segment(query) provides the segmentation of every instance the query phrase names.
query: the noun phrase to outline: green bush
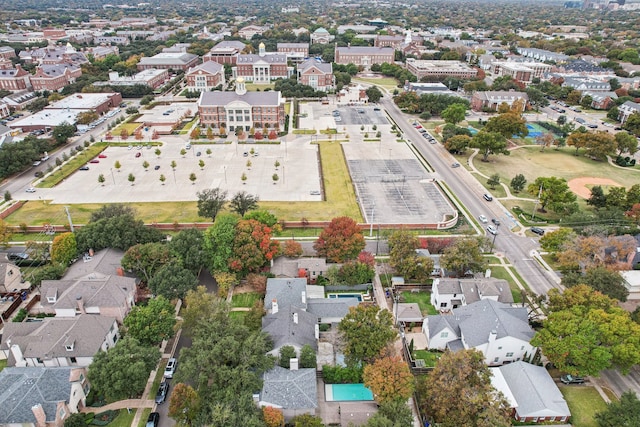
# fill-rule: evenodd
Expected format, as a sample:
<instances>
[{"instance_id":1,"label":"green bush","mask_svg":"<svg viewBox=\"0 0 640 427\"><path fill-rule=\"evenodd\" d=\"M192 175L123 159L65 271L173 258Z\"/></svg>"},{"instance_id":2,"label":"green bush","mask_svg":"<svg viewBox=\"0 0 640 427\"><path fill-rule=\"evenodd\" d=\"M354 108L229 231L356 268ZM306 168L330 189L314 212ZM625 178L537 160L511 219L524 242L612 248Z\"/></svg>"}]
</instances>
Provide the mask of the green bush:
<instances>
[{"instance_id":1,"label":"green bush","mask_svg":"<svg viewBox=\"0 0 640 427\"><path fill-rule=\"evenodd\" d=\"M324 382L328 384L353 383L362 383L363 367L350 367L334 366L324 365L322 370L323 374Z\"/></svg>"},{"instance_id":2,"label":"green bush","mask_svg":"<svg viewBox=\"0 0 640 427\"><path fill-rule=\"evenodd\" d=\"M108 410L108 411L103 412L95 415L95 417L92 422L92 425L105 426L109 424L111 422L118 416L119 412L119 411Z\"/></svg>"},{"instance_id":3,"label":"green bush","mask_svg":"<svg viewBox=\"0 0 640 427\"><path fill-rule=\"evenodd\" d=\"M27 316L27 310L23 308L21 308L18 312L17 314L12 321L15 322L22 322Z\"/></svg>"},{"instance_id":4,"label":"green bush","mask_svg":"<svg viewBox=\"0 0 640 427\"><path fill-rule=\"evenodd\" d=\"M324 324L324 323L319 325L319 330L320 332L324 332L328 331L331 327L331 325L329 324Z\"/></svg>"}]
</instances>

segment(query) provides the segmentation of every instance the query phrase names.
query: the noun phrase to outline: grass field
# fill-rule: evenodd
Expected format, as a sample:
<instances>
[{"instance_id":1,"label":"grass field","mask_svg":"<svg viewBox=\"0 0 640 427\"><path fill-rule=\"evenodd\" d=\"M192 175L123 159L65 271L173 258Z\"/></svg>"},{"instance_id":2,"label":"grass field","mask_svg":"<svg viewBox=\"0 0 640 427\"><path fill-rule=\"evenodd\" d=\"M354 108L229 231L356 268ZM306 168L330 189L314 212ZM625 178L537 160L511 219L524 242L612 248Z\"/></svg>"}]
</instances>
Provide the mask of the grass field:
<instances>
[{"instance_id":1,"label":"grass field","mask_svg":"<svg viewBox=\"0 0 640 427\"><path fill-rule=\"evenodd\" d=\"M133 410L129 413L126 409L120 409L118 415L113 421L108 424L109 427L130 427L136 412L137 411ZM146 426L146 418L144 418L145 424Z\"/></svg>"},{"instance_id":2,"label":"grass field","mask_svg":"<svg viewBox=\"0 0 640 427\"><path fill-rule=\"evenodd\" d=\"M580 177L589 177L610 178L628 188L640 180L640 173L630 170L615 168L603 161L594 161L583 156L574 156L575 150L571 148L564 148L558 151L552 148L542 152L536 147L525 147L510 151L510 156L496 155L491 155L488 162L483 162L478 158L473 162L479 171L488 176L496 173L500 176L501 182L509 183L516 174L522 173L530 183L540 176L547 177L553 176L569 180Z\"/></svg>"},{"instance_id":3,"label":"grass field","mask_svg":"<svg viewBox=\"0 0 640 427\"><path fill-rule=\"evenodd\" d=\"M573 427L598 427L593 417L597 413L606 409L606 404L594 387L582 386L573 386L560 386L560 390L565 398L572 415L571 420Z\"/></svg>"},{"instance_id":4,"label":"grass field","mask_svg":"<svg viewBox=\"0 0 640 427\"><path fill-rule=\"evenodd\" d=\"M232 307L245 307L249 308L253 307L254 303L262 298L261 294L254 292L250 292L248 293L234 294L232 297L232 301L231 303Z\"/></svg>"},{"instance_id":5,"label":"grass field","mask_svg":"<svg viewBox=\"0 0 640 427\"><path fill-rule=\"evenodd\" d=\"M425 361L425 367L435 367L437 360L441 357L442 353L440 352L436 352L425 350L415 350L413 353L414 360L421 359Z\"/></svg>"},{"instance_id":6,"label":"grass field","mask_svg":"<svg viewBox=\"0 0 640 427\"><path fill-rule=\"evenodd\" d=\"M371 78L357 77L352 79L352 82L356 83L359 82L375 85L385 89L391 92L398 88L398 81L392 77L376 78Z\"/></svg>"},{"instance_id":7,"label":"grass field","mask_svg":"<svg viewBox=\"0 0 640 427\"><path fill-rule=\"evenodd\" d=\"M142 410L142 412L138 426L139 427L146 427L146 423L150 413L151 413L151 409L150 408L146 408Z\"/></svg>"},{"instance_id":8,"label":"grass field","mask_svg":"<svg viewBox=\"0 0 640 427\"><path fill-rule=\"evenodd\" d=\"M123 129L126 129L128 133L131 137L137 128L141 126L141 124L140 123L132 122L125 122L127 123L122 123L115 128L110 131L114 138L118 139Z\"/></svg>"},{"instance_id":9,"label":"grass field","mask_svg":"<svg viewBox=\"0 0 640 427\"><path fill-rule=\"evenodd\" d=\"M401 293L402 299L404 303L416 303L419 305L422 315L433 315L438 314L436 309L432 306L430 302L430 298L431 294L428 292L417 292L417 293L405 291Z\"/></svg>"}]
</instances>

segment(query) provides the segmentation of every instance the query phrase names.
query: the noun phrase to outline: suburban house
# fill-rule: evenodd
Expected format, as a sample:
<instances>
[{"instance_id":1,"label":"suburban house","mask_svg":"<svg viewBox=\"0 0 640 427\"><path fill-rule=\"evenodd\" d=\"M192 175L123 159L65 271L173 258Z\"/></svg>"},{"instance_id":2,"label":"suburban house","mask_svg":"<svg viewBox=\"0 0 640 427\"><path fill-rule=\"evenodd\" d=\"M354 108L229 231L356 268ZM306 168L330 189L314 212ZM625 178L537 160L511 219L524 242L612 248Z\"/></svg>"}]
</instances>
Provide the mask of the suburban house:
<instances>
[{"instance_id":1,"label":"suburban house","mask_svg":"<svg viewBox=\"0 0 640 427\"><path fill-rule=\"evenodd\" d=\"M307 277L307 284L314 284L318 277L322 276L326 273L328 266L324 258L310 257L297 258L277 257L272 263L270 270L277 278L300 278Z\"/></svg>"},{"instance_id":2,"label":"suburban house","mask_svg":"<svg viewBox=\"0 0 640 427\"><path fill-rule=\"evenodd\" d=\"M590 92L586 91L588 92L583 92L583 97L588 95L592 97L591 107L595 109L604 110L608 109L614 105L615 101L618 97L615 92Z\"/></svg>"},{"instance_id":3,"label":"suburban house","mask_svg":"<svg viewBox=\"0 0 640 427\"><path fill-rule=\"evenodd\" d=\"M96 315L83 314L72 318L47 317L41 321L29 322L9 322L5 324L0 349L9 366L44 366L48 367L63 366L89 366L93 359L94 355L100 351L106 351L114 346L119 337L118 325L115 318Z\"/></svg>"},{"instance_id":4,"label":"suburban house","mask_svg":"<svg viewBox=\"0 0 640 427\"><path fill-rule=\"evenodd\" d=\"M238 36L243 38L247 40L251 40L255 35L261 35L269 28L265 26L250 25L240 29L238 32Z\"/></svg>"},{"instance_id":5,"label":"suburban house","mask_svg":"<svg viewBox=\"0 0 640 427\"><path fill-rule=\"evenodd\" d=\"M335 36L331 35L325 28L321 27L312 32L310 36L310 40L312 44L328 44L332 42L335 38Z\"/></svg>"},{"instance_id":6,"label":"suburban house","mask_svg":"<svg viewBox=\"0 0 640 427\"><path fill-rule=\"evenodd\" d=\"M526 423L545 422L567 422L571 415L569 408L562 394L553 379L545 368L541 366L537 366L521 361L497 367L490 368L492 374L491 383L496 390L503 393L510 404L513 418L517 421Z\"/></svg>"},{"instance_id":7,"label":"suburban house","mask_svg":"<svg viewBox=\"0 0 640 427\"><path fill-rule=\"evenodd\" d=\"M8 426L43 427L60 427L64 425L64 420L72 414L77 412L86 405L86 398L90 390L85 368L57 367L7 367L0 372L0 425Z\"/></svg>"},{"instance_id":8,"label":"suburban house","mask_svg":"<svg viewBox=\"0 0 640 427\"><path fill-rule=\"evenodd\" d=\"M618 118L623 125L630 116L635 113L640 113L640 104L631 101L627 101L618 107L619 109L619 116Z\"/></svg>"},{"instance_id":9,"label":"suburban house","mask_svg":"<svg viewBox=\"0 0 640 427\"><path fill-rule=\"evenodd\" d=\"M422 324L424 317L421 312L419 305L416 303L404 303L394 302L393 308L396 320L396 323L400 323L409 324L413 323L416 324Z\"/></svg>"},{"instance_id":10,"label":"suburban house","mask_svg":"<svg viewBox=\"0 0 640 427\"><path fill-rule=\"evenodd\" d=\"M623 279L623 284L629 292L627 299L630 300L640 300L640 270L628 270L626 271L620 271L619 273Z\"/></svg>"},{"instance_id":11,"label":"suburban house","mask_svg":"<svg viewBox=\"0 0 640 427\"><path fill-rule=\"evenodd\" d=\"M285 113L283 100L280 92L273 91L253 92L246 92L244 79L237 78L235 92L209 91L202 91L197 103L200 119L200 123L203 128L210 127L214 129L226 126L228 132L233 132L239 127L246 131L256 128L284 129Z\"/></svg>"},{"instance_id":12,"label":"suburban house","mask_svg":"<svg viewBox=\"0 0 640 427\"><path fill-rule=\"evenodd\" d=\"M327 92L335 89L335 76L333 75L332 64L323 62L314 59L310 59L299 64L297 69L298 77L298 83L310 86L316 90Z\"/></svg>"},{"instance_id":13,"label":"suburban house","mask_svg":"<svg viewBox=\"0 0 640 427\"><path fill-rule=\"evenodd\" d=\"M426 317L423 322L422 329L427 339L429 349L443 350L448 349L454 351L473 348L483 353L487 364L491 366L500 365L521 360L527 360L534 355L536 348L530 345L529 341L533 338L535 331L529 326L527 309L523 307L514 307L489 299L484 299L472 304L453 309L450 314L431 315Z\"/></svg>"},{"instance_id":14,"label":"suburban house","mask_svg":"<svg viewBox=\"0 0 640 427\"><path fill-rule=\"evenodd\" d=\"M298 368L298 363L297 359L291 359L290 370L277 366L263 374L263 387L257 398L259 407L270 406L275 408L282 409L283 414L286 422L297 415L308 414L315 415L315 410L318 406L317 388L316 379L316 368Z\"/></svg>"},{"instance_id":15,"label":"suburban house","mask_svg":"<svg viewBox=\"0 0 640 427\"><path fill-rule=\"evenodd\" d=\"M418 257L422 257L431 259L433 263L432 272L429 274L433 277L441 277L445 276L445 269L442 267L440 262L441 256L440 254L431 254L428 249L416 249L415 251Z\"/></svg>"},{"instance_id":16,"label":"suburban house","mask_svg":"<svg viewBox=\"0 0 640 427\"><path fill-rule=\"evenodd\" d=\"M186 89L193 91L210 91L219 86L225 84L224 67L219 63L212 61L208 61L189 69L185 74L186 82Z\"/></svg>"},{"instance_id":17,"label":"suburban house","mask_svg":"<svg viewBox=\"0 0 640 427\"><path fill-rule=\"evenodd\" d=\"M271 305L271 310L262 319L262 331L268 334L271 338L273 342L273 348L268 354L277 355L281 347L286 346L292 346L298 354L304 345L309 345L317 352L317 341L319 337L319 326L317 316L307 312L301 308L297 308L291 305L285 306L280 309L277 301L273 301Z\"/></svg>"},{"instance_id":18,"label":"suburban house","mask_svg":"<svg viewBox=\"0 0 640 427\"><path fill-rule=\"evenodd\" d=\"M294 72L293 67L288 67L287 55L279 53L266 52L264 43L259 43L259 54L240 54L237 58L236 66L232 68L232 74L234 78L243 78L245 81L257 84L268 84L277 79L281 78L285 79L291 77Z\"/></svg>"},{"instance_id":19,"label":"suburban house","mask_svg":"<svg viewBox=\"0 0 640 427\"><path fill-rule=\"evenodd\" d=\"M350 308L358 306L360 302L357 298L338 298L334 299L322 298L309 298L307 304L307 312L308 312L316 316L319 323L329 324L332 323L339 323L349 312Z\"/></svg>"},{"instance_id":20,"label":"suburban house","mask_svg":"<svg viewBox=\"0 0 640 427\"><path fill-rule=\"evenodd\" d=\"M489 299L507 304L513 303L513 297L510 290L509 284L506 280L493 278L440 278L434 279L430 303L440 311L446 311L477 302L485 299Z\"/></svg>"},{"instance_id":21,"label":"suburban house","mask_svg":"<svg viewBox=\"0 0 640 427\"><path fill-rule=\"evenodd\" d=\"M115 275L106 275L96 272L77 279L61 280L43 280L41 284L41 291L42 299L38 308L45 313L54 313L58 317L72 317L84 314L97 314L116 318L120 325L135 303L136 289L136 279Z\"/></svg>"},{"instance_id":22,"label":"suburban house","mask_svg":"<svg viewBox=\"0 0 640 427\"><path fill-rule=\"evenodd\" d=\"M395 58L395 50L390 47L347 46L345 47L339 47L336 43L334 61L337 64L353 64L368 69L374 64L393 63Z\"/></svg>"},{"instance_id":23,"label":"suburban house","mask_svg":"<svg viewBox=\"0 0 640 427\"><path fill-rule=\"evenodd\" d=\"M516 101L523 100L523 108L526 109L529 99L527 94L523 92L509 91L475 91L471 100L471 108L475 111L481 111L486 110L497 111L502 104L507 104L510 108Z\"/></svg>"},{"instance_id":24,"label":"suburban house","mask_svg":"<svg viewBox=\"0 0 640 427\"><path fill-rule=\"evenodd\" d=\"M6 294L4 293L14 292L23 288L21 283L22 279L20 268L14 264L10 262L0 262L0 294Z\"/></svg>"}]
</instances>

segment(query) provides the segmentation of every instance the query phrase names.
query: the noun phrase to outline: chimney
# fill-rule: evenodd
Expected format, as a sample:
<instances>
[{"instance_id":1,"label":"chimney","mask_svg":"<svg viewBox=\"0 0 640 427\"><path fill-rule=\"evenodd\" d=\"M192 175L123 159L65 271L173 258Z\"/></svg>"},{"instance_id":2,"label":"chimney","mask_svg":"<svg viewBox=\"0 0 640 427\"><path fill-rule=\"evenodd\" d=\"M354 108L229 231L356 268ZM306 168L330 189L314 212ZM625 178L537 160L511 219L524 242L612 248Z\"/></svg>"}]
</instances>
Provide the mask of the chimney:
<instances>
[{"instance_id":1,"label":"chimney","mask_svg":"<svg viewBox=\"0 0 640 427\"><path fill-rule=\"evenodd\" d=\"M306 291L302 291L301 294L301 300L302 304L306 304Z\"/></svg>"},{"instance_id":2,"label":"chimney","mask_svg":"<svg viewBox=\"0 0 640 427\"><path fill-rule=\"evenodd\" d=\"M494 329L493 331L492 329L489 335L489 342L492 342L496 340L497 336L497 331Z\"/></svg>"},{"instance_id":3,"label":"chimney","mask_svg":"<svg viewBox=\"0 0 640 427\"><path fill-rule=\"evenodd\" d=\"M30 408L31 409L36 419L36 424L35 422L36 427L45 427L46 425L46 415L43 408L41 404L37 404Z\"/></svg>"},{"instance_id":4,"label":"chimney","mask_svg":"<svg viewBox=\"0 0 640 427\"><path fill-rule=\"evenodd\" d=\"M299 359L297 358L291 358L290 361L290 370L293 371L297 371L299 368Z\"/></svg>"},{"instance_id":5,"label":"chimney","mask_svg":"<svg viewBox=\"0 0 640 427\"><path fill-rule=\"evenodd\" d=\"M294 324L298 324L298 313L293 313L293 320Z\"/></svg>"},{"instance_id":6,"label":"chimney","mask_svg":"<svg viewBox=\"0 0 640 427\"><path fill-rule=\"evenodd\" d=\"M77 307L78 311L82 314L86 314L84 303L82 296L78 296L76 297Z\"/></svg>"},{"instance_id":7,"label":"chimney","mask_svg":"<svg viewBox=\"0 0 640 427\"><path fill-rule=\"evenodd\" d=\"M117 276L119 276L123 277L124 275L124 269L122 267L118 267L117 266L116 271Z\"/></svg>"},{"instance_id":8,"label":"chimney","mask_svg":"<svg viewBox=\"0 0 640 427\"><path fill-rule=\"evenodd\" d=\"M278 313L278 306L277 299L274 298L272 301L272 306L271 313L274 314Z\"/></svg>"},{"instance_id":9,"label":"chimney","mask_svg":"<svg viewBox=\"0 0 640 427\"><path fill-rule=\"evenodd\" d=\"M14 345L10 345L10 348L15 360L15 366L18 367L26 367L27 365L26 361L23 356L21 349L18 344L12 344Z\"/></svg>"}]
</instances>

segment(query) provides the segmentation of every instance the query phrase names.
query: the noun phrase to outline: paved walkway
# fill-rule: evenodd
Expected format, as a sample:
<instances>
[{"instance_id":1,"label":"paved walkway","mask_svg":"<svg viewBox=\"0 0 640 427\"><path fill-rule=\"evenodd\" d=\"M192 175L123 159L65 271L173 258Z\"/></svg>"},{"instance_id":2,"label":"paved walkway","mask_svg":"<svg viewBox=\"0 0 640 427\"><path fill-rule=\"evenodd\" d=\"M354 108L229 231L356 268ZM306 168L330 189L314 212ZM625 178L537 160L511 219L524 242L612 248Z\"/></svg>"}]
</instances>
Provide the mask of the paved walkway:
<instances>
[{"instance_id":1,"label":"paved walkway","mask_svg":"<svg viewBox=\"0 0 640 427\"><path fill-rule=\"evenodd\" d=\"M155 404L154 400L140 399L131 399L115 402L104 406L98 407L86 407L82 408L80 412L85 413L99 413L104 412L108 410L115 410L133 408L153 408ZM131 425L138 425L135 423Z\"/></svg>"}]
</instances>

